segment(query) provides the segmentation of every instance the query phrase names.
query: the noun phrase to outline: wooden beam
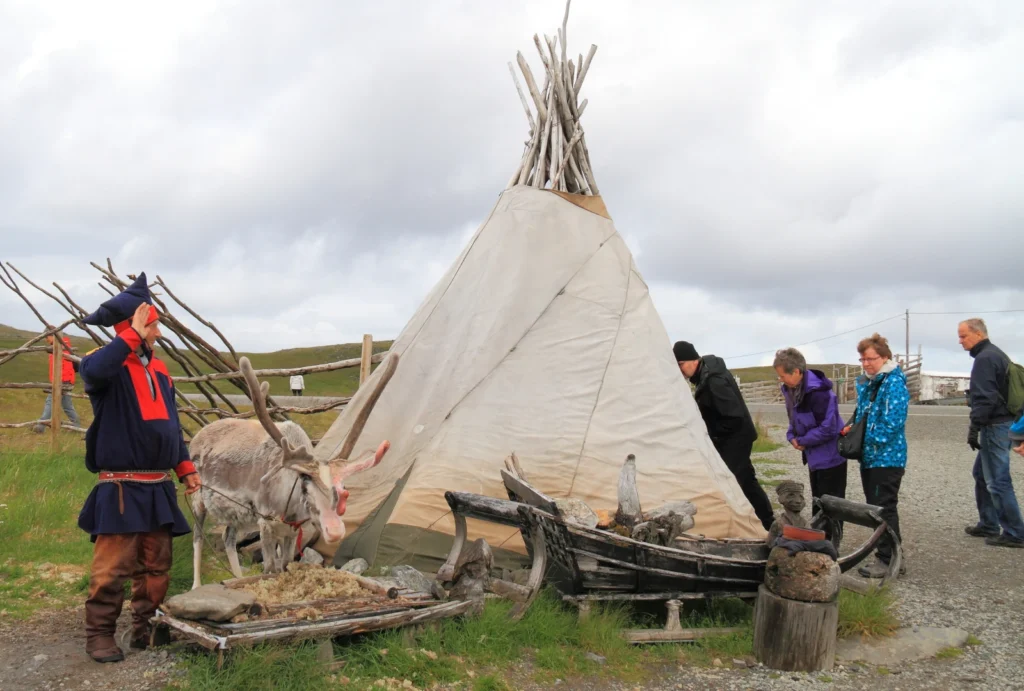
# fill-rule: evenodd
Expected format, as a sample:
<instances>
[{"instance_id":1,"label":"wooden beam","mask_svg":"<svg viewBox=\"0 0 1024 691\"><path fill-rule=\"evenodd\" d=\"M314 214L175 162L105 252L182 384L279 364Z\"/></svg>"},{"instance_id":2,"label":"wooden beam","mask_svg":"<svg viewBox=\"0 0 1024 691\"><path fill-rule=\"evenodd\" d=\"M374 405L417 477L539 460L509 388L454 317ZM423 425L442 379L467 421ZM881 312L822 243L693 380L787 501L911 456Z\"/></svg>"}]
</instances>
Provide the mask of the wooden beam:
<instances>
[{"instance_id":1,"label":"wooden beam","mask_svg":"<svg viewBox=\"0 0 1024 691\"><path fill-rule=\"evenodd\" d=\"M56 455L59 451L59 442L62 408L63 389L62 385L63 343L61 335L58 331L53 336L51 384L51 453Z\"/></svg>"},{"instance_id":2,"label":"wooden beam","mask_svg":"<svg viewBox=\"0 0 1024 691\"><path fill-rule=\"evenodd\" d=\"M345 360L329 363L286 369L272 369L254 370L256 377L287 376L331 371L361 366L361 358L352 358ZM242 375L238 370L231 372L220 372L192 377L174 377L175 383L192 383L237 378ZM377 353L372 356L371 362L376 363L382 362L387 353Z\"/></svg>"},{"instance_id":3,"label":"wooden beam","mask_svg":"<svg viewBox=\"0 0 1024 691\"><path fill-rule=\"evenodd\" d=\"M621 635L629 642L634 644L660 642L688 642L707 637L725 635L744 632L745 627L718 627L714 628L686 629L682 628L673 630L664 629L634 630L624 630Z\"/></svg>"},{"instance_id":4,"label":"wooden beam","mask_svg":"<svg viewBox=\"0 0 1024 691\"><path fill-rule=\"evenodd\" d=\"M363 338L360 364L359 387L361 388L370 375L371 371L371 362L373 346L372 334L364 334Z\"/></svg>"}]
</instances>

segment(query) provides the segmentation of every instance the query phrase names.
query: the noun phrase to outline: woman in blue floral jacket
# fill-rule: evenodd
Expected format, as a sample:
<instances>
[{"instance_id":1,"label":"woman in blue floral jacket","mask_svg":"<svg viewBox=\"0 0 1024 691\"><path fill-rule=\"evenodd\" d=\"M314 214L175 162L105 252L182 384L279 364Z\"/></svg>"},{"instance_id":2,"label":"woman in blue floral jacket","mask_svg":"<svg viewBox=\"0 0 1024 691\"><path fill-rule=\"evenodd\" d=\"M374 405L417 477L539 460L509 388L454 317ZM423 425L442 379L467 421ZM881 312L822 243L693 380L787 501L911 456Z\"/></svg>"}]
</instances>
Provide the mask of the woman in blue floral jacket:
<instances>
[{"instance_id":1,"label":"woman in blue floral jacket","mask_svg":"<svg viewBox=\"0 0 1024 691\"><path fill-rule=\"evenodd\" d=\"M852 425L866 417L866 423L861 464L861 478L867 503L881 507L881 515L901 540L898 511L898 495L907 462L907 446L905 428L910 397L904 373L892 358L892 353L886 339L877 333L860 341L857 348L864 371L857 383L858 402L854 416L842 433L846 434ZM885 535L878 545L875 562L860 569L858 573L869 578L881 578L887 572L893 549L892 540ZM900 574L905 573L905 566L901 566Z\"/></svg>"}]
</instances>

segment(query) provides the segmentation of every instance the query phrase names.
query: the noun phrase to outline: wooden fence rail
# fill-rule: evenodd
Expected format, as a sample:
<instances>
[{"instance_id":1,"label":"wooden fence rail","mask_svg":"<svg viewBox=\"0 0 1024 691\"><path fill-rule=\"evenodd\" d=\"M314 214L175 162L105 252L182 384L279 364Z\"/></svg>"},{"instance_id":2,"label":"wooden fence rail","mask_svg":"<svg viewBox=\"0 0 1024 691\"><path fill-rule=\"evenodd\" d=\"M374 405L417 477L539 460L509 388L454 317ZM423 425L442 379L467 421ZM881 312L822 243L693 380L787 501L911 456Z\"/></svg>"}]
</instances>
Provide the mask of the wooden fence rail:
<instances>
[{"instance_id":1,"label":"wooden fence rail","mask_svg":"<svg viewBox=\"0 0 1024 691\"><path fill-rule=\"evenodd\" d=\"M256 377L289 377L295 375L329 372L347 368L360 368L360 387L368 377L372 366L383 361L387 353L372 353L373 344L372 335L366 334L363 339L361 357L339 361L299 367L255 370ZM88 430L61 420L61 402L55 399L51 406L51 420L35 420L23 422L0 422L0 429L32 428L38 426L49 427L52 431L52 446L55 453L58 448L58 434L61 429L82 434ZM64 352L61 338L54 338L53 346L34 345L46 334L35 337L19 348L0 351L0 366L22 354L49 352L57 363L63 359L80 363L80 357ZM204 407L191 405L183 398L176 402L178 412L204 425L208 423L205 416L214 416L218 418L246 419L256 415L255 411L233 411L214 406ZM70 395L75 398L89 398L85 395L72 393L73 387L61 382L62 368L55 366L51 382L0 382L0 389L37 390L50 394L55 387L60 388L63 395ZM313 406L287 406L275 405L267 409L271 414L280 413L315 414L344 408L351 399L347 397L335 397L325 403ZM241 377L241 371L223 371L202 375L174 377L175 383L200 383ZM46 331L52 333L68 324Z\"/></svg>"}]
</instances>

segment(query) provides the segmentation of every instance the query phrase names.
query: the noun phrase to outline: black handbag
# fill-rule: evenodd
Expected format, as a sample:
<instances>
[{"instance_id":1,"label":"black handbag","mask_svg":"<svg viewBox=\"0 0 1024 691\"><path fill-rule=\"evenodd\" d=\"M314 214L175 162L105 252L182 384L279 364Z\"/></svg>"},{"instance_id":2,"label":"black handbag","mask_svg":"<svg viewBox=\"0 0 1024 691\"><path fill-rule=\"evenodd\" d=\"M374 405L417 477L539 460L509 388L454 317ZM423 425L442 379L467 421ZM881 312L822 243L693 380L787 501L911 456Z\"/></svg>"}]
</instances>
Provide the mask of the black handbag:
<instances>
[{"instance_id":1,"label":"black handbag","mask_svg":"<svg viewBox=\"0 0 1024 691\"><path fill-rule=\"evenodd\" d=\"M854 423L847 434L839 437L837 442L839 455L850 460L860 460L863 456L863 452L864 438L866 429L867 413L858 422ZM870 397L869 402L873 404L876 398L880 385L880 383L873 387ZM857 409L855 409L852 419L856 419L857 415Z\"/></svg>"}]
</instances>

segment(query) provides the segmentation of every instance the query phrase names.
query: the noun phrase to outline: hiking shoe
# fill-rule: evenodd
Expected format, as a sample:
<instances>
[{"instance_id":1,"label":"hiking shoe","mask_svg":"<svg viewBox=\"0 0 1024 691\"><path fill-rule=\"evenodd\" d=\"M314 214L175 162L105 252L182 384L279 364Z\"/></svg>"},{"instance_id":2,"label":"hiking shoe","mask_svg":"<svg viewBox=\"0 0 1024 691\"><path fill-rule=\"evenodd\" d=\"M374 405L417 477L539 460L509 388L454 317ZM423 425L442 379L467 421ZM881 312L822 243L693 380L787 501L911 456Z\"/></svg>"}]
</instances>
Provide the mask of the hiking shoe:
<instances>
[{"instance_id":1,"label":"hiking shoe","mask_svg":"<svg viewBox=\"0 0 1024 691\"><path fill-rule=\"evenodd\" d=\"M37 434L42 434L45 430L46 428L42 425L37 425L39 424L32 426L32 431Z\"/></svg>"},{"instance_id":2,"label":"hiking shoe","mask_svg":"<svg viewBox=\"0 0 1024 691\"><path fill-rule=\"evenodd\" d=\"M994 531L988 530L977 525L972 525L965 527L965 533L972 537L984 537L982 538L996 537L999 535L999 531Z\"/></svg>"},{"instance_id":3,"label":"hiking shoe","mask_svg":"<svg viewBox=\"0 0 1024 691\"><path fill-rule=\"evenodd\" d=\"M1024 540L1016 539L1004 533L1000 535L986 538L985 543L991 546L1017 548L1024 548Z\"/></svg>"}]
</instances>

